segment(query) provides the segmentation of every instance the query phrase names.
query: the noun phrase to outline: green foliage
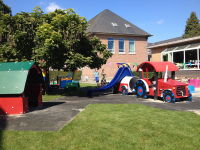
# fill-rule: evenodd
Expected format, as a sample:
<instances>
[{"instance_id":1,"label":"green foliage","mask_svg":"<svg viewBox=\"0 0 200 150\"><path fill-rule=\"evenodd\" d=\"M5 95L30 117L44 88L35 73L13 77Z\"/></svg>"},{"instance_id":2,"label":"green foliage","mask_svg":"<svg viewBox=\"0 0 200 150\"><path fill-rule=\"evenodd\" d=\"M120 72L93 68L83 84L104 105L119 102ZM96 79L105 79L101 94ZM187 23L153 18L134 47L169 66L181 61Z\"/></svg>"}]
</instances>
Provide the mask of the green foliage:
<instances>
[{"instance_id":1,"label":"green foliage","mask_svg":"<svg viewBox=\"0 0 200 150\"><path fill-rule=\"evenodd\" d=\"M0 0L0 31L4 30L2 29L3 25L3 20L2 22L3 18L2 17L6 14L8 14L9 17L11 14L11 7L8 6L3 3L3 0ZM0 49L0 62L4 61L3 60L3 51L4 50ZM0 33L0 43L2 40L2 36ZM8 51L10 48L11 47L8 47Z\"/></svg>"},{"instance_id":2,"label":"green foliage","mask_svg":"<svg viewBox=\"0 0 200 150\"><path fill-rule=\"evenodd\" d=\"M42 58L47 61L47 66L51 66L54 68L61 69L65 64L65 71L70 71L68 70L74 71L81 67L83 67L87 65L91 68L100 68L102 64L105 64L108 58L113 55L106 49L106 45L101 44L100 38L94 37L88 40L85 30L88 25L86 19L83 17L79 17L79 15L74 12L73 9L69 9L65 10L56 10L55 12L51 12L45 16L46 23L45 21L41 26L37 28L36 37L37 42L38 41L39 45L36 49L38 52L37 56ZM39 54L45 53L45 57ZM99 56L98 53L102 54L102 56Z\"/></svg>"},{"instance_id":3,"label":"green foliage","mask_svg":"<svg viewBox=\"0 0 200 150\"><path fill-rule=\"evenodd\" d=\"M2 45L0 45L0 53L2 53L1 57L2 61L22 61L33 60L37 62L42 61L39 65L44 68L48 68L50 66L55 69L63 69L64 65L66 71L74 71L81 67L88 66L91 68L100 68L104 64L106 64L107 59L113 55L106 49L106 45L102 44L99 38L95 37L88 39L87 35L85 31L88 25L85 17L80 17L73 9L61 10L56 10L45 15L40 7L36 6L33 11L34 12L28 13L24 12L18 13L14 16L7 15L3 15L2 23L3 23L2 27L0 30L0 34L2 37Z\"/></svg>"},{"instance_id":4,"label":"green foliage","mask_svg":"<svg viewBox=\"0 0 200 150\"><path fill-rule=\"evenodd\" d=\"M99 38L95 37L88 39L87 35L85 31L88 25L85 17L80 17L73 9L61 10L56 10L47 14L44 14L43 10L39 7L37 5L31 13L24 12L18 13L13 17L7 14L2 16L0 31L1 42L0 49L0 62L15 61L28 61L33 60L38 62L39 66L46 69L50 67L60 70L61 69L65 69L65 71L71 71L73 72L79 68L86 66L88 66L91 68L100 68L104 64L106 64L107 59L113 55L106 49L106 45L102 44ZM46 85L46 92L48 88L47 86L48 81L48 73L45 81Z\"/></svg>"},{"instance_id":5,"label":"green foliage","mask_svg":"<svg viewBox=\"0 0 200 150\"><path fill-rule=\"evenodd\" d=\"M185 28L185 33L183 34L183 38L193 37L196 36L200 35L200 28L199 19L197 17L195 12L192 12L190 16L190 19L189 17L186 23L187 23L187 24Z\"/></svg>"},{"instance_id":6,"label":"green foliage","mask_svg":"<svg viewBox=\"0 0 200 150\"><path fill-rule=\"evenodd\" d=\"M57 79L57 75L58 76L64 77L67 76L71 73L74 73L72 72L58 71L49 71L49 78L52 82L53 78L56 79ZM79 81L81 79L82 71L78 71L76 72L75 72L73 80L75 80Z\"/></svg>"},{"instance_id":7,"label":"green foliage","mask_svg":"<svg viewBox=\"0 0 200 150\"><path fill-rule=\"evenodd\" d=\"M7 14L5 14L2 18L2 22L3 24L0 33L2 37L2 43L4 43L0 46L0 50L3 54L3 61L22 61L33 60L39 62L37 61L40 61L35 58L35 51L33 51L38 44L35 40L36 33L36 29L43 21L43 17L39 18L35 17L41 15L40 15L42 10L38 7L36 7L32 13L28 13L24 12L18 13L14 16L13 17Z\"/></svg>"},{"instance_id":8,"label":"green foliage","mask_svg":"<svg viewBox=\"0 0 200 150\"><path fill-rule=\"evenodd\" d=\"M139 77L139 72L133 71L133 75Z\"/></svg>"},{"instance_id":9,"label":"green foliage","mask_svg":"<svg viewBox=\"0 0 200 150\"><path fill-rule=\"evenodd\" d=\"M2 0L0 0L0 18L5 14L10 14L11 16L11 7L10 7L2 2L4 1Z\"/></svg>"}]
</instances>

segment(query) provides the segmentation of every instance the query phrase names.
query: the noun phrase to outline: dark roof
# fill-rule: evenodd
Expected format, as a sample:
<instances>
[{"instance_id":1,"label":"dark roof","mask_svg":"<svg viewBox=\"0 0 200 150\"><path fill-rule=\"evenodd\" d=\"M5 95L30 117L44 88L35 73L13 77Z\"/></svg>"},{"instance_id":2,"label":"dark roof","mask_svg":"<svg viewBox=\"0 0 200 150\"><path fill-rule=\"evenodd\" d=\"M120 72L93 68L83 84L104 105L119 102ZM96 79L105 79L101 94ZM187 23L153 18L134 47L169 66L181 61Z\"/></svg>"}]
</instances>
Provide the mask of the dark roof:
<instances>
[{"instance_id":1,"label":"dark roof","mask_svg":"<svg viewBox=\"0 0 200 150\"><path fill-rule=\"evenodd\" d=\"M178 37L170 39L157 42L153 43L148 43L147 47L145 48L150 49L160 47L166 46L170 47L168 46L172 47L177 45L178 43L179 45L183 43L184 44L189 43L193 44L191 43L195 43L199 42L200 38L200 34L199 36L190 37L188 38Z\"/></svg>"},{"instance_id":2,"label":"dark roof","mask_svg":"<svg viewBox=\"0 0 200 150\"><path fill-rule=\"evenodd\" d=\"M183 39L182 35L181 37L178 37L166 40L160 41L159 42L151 43L153 45L147 45L149 46L161 44L170 42L177 41Z\"/></svg>"},{"instance_id":3,"label":"dark roof","mask_svg":"<svg viewBox=\"0 0 200 150\"><path fill-rule=\"evenodd\" d=\"M133 35L148 36L146 37L151 36L150 34L139 28L126 20L119 16L107 9L106 9L100 13L96 16L90 20L88 22L89 26L86 31L88 33L102 33L119 34L126 34ZM117 25L118 26L113 26L112 23L116 23ZM131 27L126 27L125 24L129 24L130 26Z\"/></svg>"},{"instance_id":4,"label":"dark roof","mask_svg":"<svg viewBox=\"0 0 200 150\"><path fill-rule=\"evenodd\" d=\"M147 43L147 46L151 46L155 43Z\"/></svg>"}]
</instances>

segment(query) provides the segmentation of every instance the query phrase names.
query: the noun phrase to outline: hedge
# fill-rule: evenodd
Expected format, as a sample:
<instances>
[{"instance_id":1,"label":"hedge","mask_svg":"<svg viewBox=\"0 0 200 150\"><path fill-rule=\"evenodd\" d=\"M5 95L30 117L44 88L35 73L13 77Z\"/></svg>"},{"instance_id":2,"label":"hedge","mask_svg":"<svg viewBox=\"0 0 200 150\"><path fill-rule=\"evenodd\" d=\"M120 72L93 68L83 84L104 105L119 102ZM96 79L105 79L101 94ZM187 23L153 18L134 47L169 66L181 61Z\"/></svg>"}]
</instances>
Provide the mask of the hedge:
<instances>
[{"instance_id":1,"label":"hedge","mask_svg":"<svg viewBox=\"0 0 200 150\"><path fill-rule=\"evenodd\" d=\"M49 71L50 82L51 81L54 79L52 78L57 79L57 76L63 76L61 77L67 76L71 73L73 72L58 71ZM75 80L79 81L80 80L81 80L82 71L77 71L79 72L75 72L74 79ZM148 72L148 77L149 79L153 77L154 76L154 72ZM133 71L133 75L139 77L139 72ZM160 79L161 74L159 71L158 76ZM146 78L146 72L144 72L144 78Z\"/></svg>"},{"instance_id":2,"label":"hedge","mask_svg":"<svg viewBox=\"0 0 200 150\"><path fill-rule=\"evenodd\" d=\"M51 82L53 79L53 77L56 81L57 77L58 76L64 77L67 76L71 73L73 72L58 71L49 71L49 78ZM77 71L76 73L75 71L74 78L73 80L77 80L77 81L81 80L82 71Z\"/></svg>"},{"instance_id":3,"label":"hedge","mask_svg":"<svg viewBox=\"0 0 200 150\"><path fill-rule=\"evenodd\" d=\"M154 76L154 72L148 72L148 77L150 79ZM139 77L139 72L133 71L133 75ZM162 77L161 76L161 73L159 71L158 73L158 78ZM144 72L144 78L146 78L147 76L146 77L146 72Z\"/></svg>"}]
</instances>

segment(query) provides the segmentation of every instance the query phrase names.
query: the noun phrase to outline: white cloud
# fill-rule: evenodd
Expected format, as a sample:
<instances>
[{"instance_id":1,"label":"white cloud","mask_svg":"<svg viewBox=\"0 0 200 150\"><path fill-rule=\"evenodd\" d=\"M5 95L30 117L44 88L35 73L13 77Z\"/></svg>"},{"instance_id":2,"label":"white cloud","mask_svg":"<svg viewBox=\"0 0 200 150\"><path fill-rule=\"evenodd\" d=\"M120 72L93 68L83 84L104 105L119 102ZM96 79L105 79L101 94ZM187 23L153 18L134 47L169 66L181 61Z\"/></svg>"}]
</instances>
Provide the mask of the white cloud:
<instances>
[{"instance_id":1,"label":"white cloud","mask_svg":"<svg viewBox=\"0 0 200 150\"><path fill-rule=\"evenodd\" d=\"M54 2L51 3L49 3L49 7L48 5L45 10L48 12L52 12L56 10L57 9L62 9L62 10L64 9L59 6Z\"/></svg>"},{"instance_id":2,"label":"white cloud","mask_svg":"<svg viewBox=\"0 0 200 150\"><path fill-rule=\"evenodd\" d=\"M157 24L161 24L164 23L164 20L160 19L162 20L157 21Z\"/></svg>"},{"instance_id":3,"label":"white cloud","mask_svg":"<svg viewBox=\"0 0 200 150\"><path fill-rule=\"evenodd\" d=\"M40 2L40 5L47 5L43 2Z\"/></svg>"}]
</instances>

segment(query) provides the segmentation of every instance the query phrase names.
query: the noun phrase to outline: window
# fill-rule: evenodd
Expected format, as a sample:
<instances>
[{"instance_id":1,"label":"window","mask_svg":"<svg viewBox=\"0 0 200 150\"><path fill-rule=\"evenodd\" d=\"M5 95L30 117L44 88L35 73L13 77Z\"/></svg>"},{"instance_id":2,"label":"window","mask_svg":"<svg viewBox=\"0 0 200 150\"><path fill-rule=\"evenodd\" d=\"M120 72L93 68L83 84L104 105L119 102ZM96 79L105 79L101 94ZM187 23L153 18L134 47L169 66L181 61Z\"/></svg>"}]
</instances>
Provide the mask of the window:
<instances>
[{"instance_id":1,"label":"window","mask_svg":"<svg viewBox=\"0 0 200 150\"><path fill-rule=\"evenodd\" d=\"M135 53L135 40L133 39L129 39L129 53Z\"/></svg>"},{"instance_id":2,"label":"window","mask_svg":"<svg viewBox=\"0 0 200 150\"><path fill-rule=\"evenodd\" d=\"M117 23L110 23L114 26L118 26Z\"/></svg>"},{"instance_id":3,"label":"window","mask_svg":"<svg viewBox=\"0 0 200 150\"><path fill-rule=\"evenodd\" d=\"M198 69L198 64L197 53L197 49L193 50L186 50L185 53L185 69Z\"/></svg>"},{"instance_id":4,"label":"window","mask_svg":"<svg viewBox=\"0 0 200 150\"><path fill-rule=\"evenodd\" d=\"M177 51L179 52L174 52L173 55L173 62L176 63L183 63L184 61L184 51Z\"/></svg>"},{"instance_id":5,"label":"window","mask_svg":"<svg viewBox=\"0 0 200 150\"><path fill-rule=\"evenodd\" d=\"M163 61L167 61L172 62L172 53L164 53L162 54L163 60Z\"/></svg>"},{"instance_id":6,"label":"window","mask_svg":"<svg viewBox=\"0 0 200 150\"><path fill-rule=\"evenodd\" d=\"M184 69L184 64L183 66L184 60L184 51L179 51L177 52L173 52L173 61L179 69Z\"/></svg>"},{"instance_id":7,"label":"window","mask_svg":"<svg viewBox=\"0 0 200 150\"><path fill-rule=\"evenodd\" d=\"M127 28L131 26L129 24L125 24L125 25Z\"/></svg>"},{"instance_id":8,"label":"window","mask_svg":"<svg viewBox=\"0 0 200 150\"><path fill-rule=\"evenodd\" d=\"M108 38L108 49L109 51L114 53L114 38Z\"/></svg>"},{"instance_id":9,"label":"window","mask_svg":"<svg viewBox=\"0 0 200 150\"><path fill-rule=\"evenodd\" d=\"M148 55L148 61L151 61L151 56Z\"/></svg>"},{"instance_id":10,"label":"window","mask_svg":"<svg viewBox=\"0 0 200 150\"><path fill-rule=\"evenodd\" d=\"M119 38L119 53L125 53L124 39L123 38Z\"/></svg>"},{"instance_id":11,"label":"window","mask_svg":"<svg viewBox=\"0 0 200 150\"><path fill-rule=\"evenodd\" d=\"M180 46L174 49L168 48L164 51L162 53L162 61L168 61L172 62L180 69L185 69L189 70L191 69L195 70L200 69L199 62L200 64L200 58L199 49L198 47L192 48L194 47L189 48L185 46L187 48L181 49L178 48L182 46ZM171 51L168 51L169 50Z\"/></svg>"}]
</instances>

